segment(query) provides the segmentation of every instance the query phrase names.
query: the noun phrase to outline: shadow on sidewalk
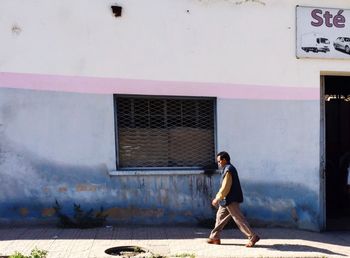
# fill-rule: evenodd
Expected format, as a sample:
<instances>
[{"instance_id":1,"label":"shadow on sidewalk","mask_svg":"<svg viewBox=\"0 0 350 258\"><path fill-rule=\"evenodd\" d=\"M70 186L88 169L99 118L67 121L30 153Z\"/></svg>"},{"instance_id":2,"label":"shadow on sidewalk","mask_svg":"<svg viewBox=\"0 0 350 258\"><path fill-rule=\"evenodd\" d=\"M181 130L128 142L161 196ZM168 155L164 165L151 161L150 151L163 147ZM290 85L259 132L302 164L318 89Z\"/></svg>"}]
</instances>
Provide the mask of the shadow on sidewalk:
<instances>
[{"instance_id":1,"label":"shadow on sidewalk","mask_svg":"<svg viewBox=\"0 0 350 258\"><path fill-rule=\"evenodd\" d=\"M314 252L323 253L329 255L337 255L347 257L347 255L339 253L333 252L329 250L323 248L319 248L311 246L304 245L288 244L275 244L271 246L263 246L266 248L279 251L283 251L302 252Z\"/></svg>"},{"instance_id":2,"label":"shadow on sidewalk","mask_svg":"<svg viewBox=\"0 0 350 258\"><path fill-rule=\"evenodd\" d=\"M149 240L194 239L203 238L203 242L209 235L210 229L195 227L187 227L183 226L175 227L157 227L135 226L109 226L105 227L90 229L65 229L54 227L41 227L5 228L0 228L0 240L25 240L60 239L83 239L110 240ZM326 232L322 233L305 231L295 229L275 228L256 228L257 233L261 235L262 239L277 240L299 240L305 240L322 244L331 244L345 247L350 246L350 232ZM222 239L244 239L243 235L238 229L232 230L223 230ZM314 249L314 247L295 245L282 245L269 246L274 249L283 251L296 248L305 249Z\"/></svg>"},{"instance_id":3,"label":"shadow on sidewalk","mask_svg":"<svg viewBox=\"0 0 350 258\"><path fill-rule=\"evenodd\" d=\"M336 255L341 256L348 257L348 255L340 253L337 253L323 248L319 248L311 246L304 245L290 244L282 244L264 245L258 244L253 248L261 248L278 251L291 252L297 253L300 252L307 252L311 253L313 252L318 253L322 253L326 255ZM224 243L220 245L227 246L239 246L243 247L246 245L242 244L232 244Z\"/></svg>"}]
</instances>

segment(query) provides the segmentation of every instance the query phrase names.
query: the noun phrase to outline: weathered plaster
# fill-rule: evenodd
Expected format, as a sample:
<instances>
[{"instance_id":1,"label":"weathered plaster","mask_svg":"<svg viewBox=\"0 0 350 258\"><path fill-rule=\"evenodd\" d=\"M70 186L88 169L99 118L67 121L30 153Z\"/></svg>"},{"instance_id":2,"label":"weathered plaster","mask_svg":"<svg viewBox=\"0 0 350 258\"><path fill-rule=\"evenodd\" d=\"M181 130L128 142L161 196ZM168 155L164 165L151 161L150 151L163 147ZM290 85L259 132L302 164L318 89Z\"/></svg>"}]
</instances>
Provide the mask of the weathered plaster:
<instances>
[{"instance_id":1,"label":"weathered plaster","mask_svg":"<svg viewBox=\"0 0 350 258\"><path fill-rule=\"evenodd\" d=\"M63 93L46 92L36 93L26 91L1 89L0 95L0 114L0 165L1 181L0 210L1 220L14 221L24 219L43 221L55 218L52 208L56 199L62 206L62 211L69 215L73 215L73 203L80 204L82 208L99 210L102 206L109 216L109 221L117 223L161 224L174 223L196 223L213 217L214 213L211 207L211 199L215 196L219 183L219 175L207 176L203 174L179 175L129 175L109 176L109 156L114 154L114 150L105 157L106 150L99 152L104 146L97 147L92 142L103 140L105 131L114 131L113 123L98 134L93 134L88 138L69 138L74 142L73 146L79 146L66 161L61 159L73 150L64 143L57 145L57 137L63 139L67 131L70 136L71 128L62 127L59 131L46 132L46 127L28 126L28 117L19 114L24 112L34 118L43 112L36 107L43 98L51 98L50 106L56 106L55 119L63 123L68 113L58 111L62 101L54 95ZM317 161L318 132L312 129L316 122L318 101L268 101L228 100L218 99L218 150L225 149L231 153L233 164L237 167L245 195L245 201L241 207L253 225L277 225L319 230L319 204ZM99 120L103 125L105 119L113 121L113 114L101 112ZM81 114L81 108L87 113L94 112L95 106L78 108L78 105L74 107L76 113ZM87 130L86 126L96 126L93 120L86 120L84 127L76 126L76 131ZM47 136L44 141L39 137L37 141L29 141L25 138L40 136L38 130ZM42 152L50 146L60 159ZM84 157L96 156L85 163ZM81 96L76 100L78 104L84 98ZM15 125L27 130L13 129ZM226 115L230 109L230 120ZM95 98L91 94L85 98Z\"/></svg>"},{"instance_id":2,"label":"weathered plaster","mask_svg":"<svg viewBox=\"0 0 350 258\"><path fill-rule=\"evenodd\" d=\"M55 215L55 213L56 213L54 208L50 207L51 208L43 208L41 212L41 216L44 217L51 217Z\"/></svg>"},{"instance_id":3,"label":"weathered plaster","mask_svg":"<svg viewBox=\"0 0 350 258\"><path fill-rule=\"evenodd\" d=\"M257 224L296 227L313 230L318 230L320 226L319 217L319 212L318 193L309 189L303 183L297 184L287 182L278 184L274 183L251 183L247 182L244 184L245 198L244 210L247 216L253 220ZM267 223L261 218L269 218Z\"/></svg>"},{"instance_id":4,"label":"weathered plaster","mask_svg":"<svg viewBox=\"0 0 350 258\"><path fill-rule=\"evenodd\" d=\"M97 188L97 186L96 185L84 184L77 184L75 188L76 191L79 192L96 192Z\"/></svg>"},{"instance_id":5,"label":"weathered plaster","mask_svg":"<svg viewBox=\"0 0 350 258\"><path fill-rule=\"evenodd\" d=\"M128 207L129 208L121 208L116 207L106 210L105 212L109 217L110 218L120 220L128 220L131 218L137 217L141 218L146 217L158 218L164 216L164 210L162 209L157 208L153 209L144 209Z\"/></svg>"},{"instance_id":6,"label":"weathered plaster","mask_svg":"<svg viewBox=\"0 0 350 258\"><path fill-rule=\"evenodd\" d=\"M24 208L19 208L19 212L21 216L26 217L27 216L29 212L28 208L26 208L22 207Z\"/></svg>"},{"instance_id":7,"label":"weathered plaster","mask_svg":"<svg viewBox=\"0 0 350 258\"><path fill-rule=\"evenodd\" d=\"M68 191L67 187L59 187L58 190L59 192L64 193Z\"/></svg>"}]
</instances>

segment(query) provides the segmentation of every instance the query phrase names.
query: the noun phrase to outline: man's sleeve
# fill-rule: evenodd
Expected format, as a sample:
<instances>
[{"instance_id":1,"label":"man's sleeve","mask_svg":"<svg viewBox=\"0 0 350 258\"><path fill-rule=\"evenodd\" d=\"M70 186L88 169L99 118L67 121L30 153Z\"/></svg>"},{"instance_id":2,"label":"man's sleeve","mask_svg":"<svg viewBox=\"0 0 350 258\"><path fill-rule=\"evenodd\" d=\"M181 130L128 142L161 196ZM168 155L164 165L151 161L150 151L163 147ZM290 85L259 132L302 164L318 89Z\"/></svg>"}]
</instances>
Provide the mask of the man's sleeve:
<instances>
[{"instance_id":1,"label":"man's sleeve","mask_svg":"<svg viewBox=\"0 0 350 258\"><path fill-rule=\"evenodd\" d=\"M226 197L230 190L232 185L232 177L231 173L227 172L224 178L221 186L216 196L216 199L221 200L222 200Z\"/></svg>"}]
</instances>

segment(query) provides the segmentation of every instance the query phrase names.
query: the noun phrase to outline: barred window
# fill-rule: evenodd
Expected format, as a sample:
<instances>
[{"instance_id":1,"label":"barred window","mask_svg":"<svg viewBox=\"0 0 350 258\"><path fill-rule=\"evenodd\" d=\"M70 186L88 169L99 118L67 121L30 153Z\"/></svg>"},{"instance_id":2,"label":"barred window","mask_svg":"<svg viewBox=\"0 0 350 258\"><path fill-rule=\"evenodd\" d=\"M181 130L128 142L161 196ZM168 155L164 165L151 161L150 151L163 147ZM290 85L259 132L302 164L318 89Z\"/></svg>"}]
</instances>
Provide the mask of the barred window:
<instances>
[{"instance_id":1,"label":"barred window","mask_svg":"<svg viewBox=\"0 0 350 258\"><path fill-rule=\"evenodd\" d=\"M117 167L121 169L142 168L201 168L210 167L215 161L215 135L214 121L215 99L211 98L175 98L153 97L125 96L115 95L116 119L117 151Z\"/></svg>"}]
</instances>

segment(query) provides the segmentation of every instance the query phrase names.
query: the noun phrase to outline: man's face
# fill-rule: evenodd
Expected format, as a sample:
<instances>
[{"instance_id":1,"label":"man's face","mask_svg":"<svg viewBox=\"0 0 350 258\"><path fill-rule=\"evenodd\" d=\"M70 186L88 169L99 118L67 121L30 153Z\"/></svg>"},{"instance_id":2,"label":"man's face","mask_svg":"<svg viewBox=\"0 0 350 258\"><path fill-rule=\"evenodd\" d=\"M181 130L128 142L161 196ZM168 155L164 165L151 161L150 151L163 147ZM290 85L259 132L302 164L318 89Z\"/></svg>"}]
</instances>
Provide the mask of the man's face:
<instances>
[{"instance_id":1,"label":"man's face","mask_svg":"<svg viewBox=\"0 0 350 258\"><path fill-rule=\"evenodd\" d=\"M219 168L223 168L227 163L228 162L224 159L219 159L222 157L218 156L217 157L217 161Z\"/></svg>"}]
</instances>

